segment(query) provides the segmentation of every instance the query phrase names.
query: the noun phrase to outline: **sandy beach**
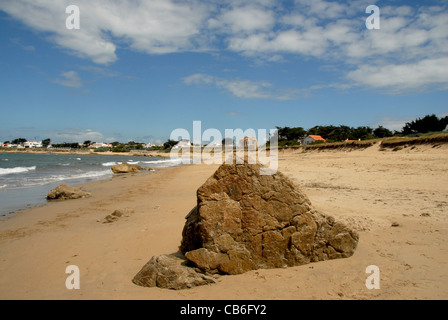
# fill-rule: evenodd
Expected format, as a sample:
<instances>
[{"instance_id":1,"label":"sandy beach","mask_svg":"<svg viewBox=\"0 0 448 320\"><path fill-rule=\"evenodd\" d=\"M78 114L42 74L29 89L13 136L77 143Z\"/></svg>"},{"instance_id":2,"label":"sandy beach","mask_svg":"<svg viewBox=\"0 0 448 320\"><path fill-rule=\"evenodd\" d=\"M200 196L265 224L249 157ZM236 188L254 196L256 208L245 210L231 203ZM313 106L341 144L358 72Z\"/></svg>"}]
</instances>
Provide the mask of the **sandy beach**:
<instances>
[{"instance_id":1,"label":"sandy beach","mask_svg":"<svg viewBox=\"0 0 448 320\"><path fill-rule=\"evenodd\" d=\"M218 165L191 165L160 169L156 171L115 177L109 180L85 184L83 189L93 194L91 198L49 203L23 212L0 223L0 299L231 299L293 299L448 299L448 145L437 146L422 145L397 151L381 151L376 144L364 150L350 151L280 151L279 156L279 170L301 186L317 209L347 224L359 232L360 238L355 254L351 258L327 261L288 268L251 271L241 275L220 277L217 284L179 291L139 287L130 281L151 257L162 254L171 254L178 251L186 216L196 203L196 191L216 169ZM81 290L67 290L65 269L68 265L77 265L80 270ZM380 289L368 290L365 284L367 278L366 269L371 264L380 268ZM104 224L100 221L117 209L130 209L131 214L112 223Z\"/></svg>"}]
</instances>

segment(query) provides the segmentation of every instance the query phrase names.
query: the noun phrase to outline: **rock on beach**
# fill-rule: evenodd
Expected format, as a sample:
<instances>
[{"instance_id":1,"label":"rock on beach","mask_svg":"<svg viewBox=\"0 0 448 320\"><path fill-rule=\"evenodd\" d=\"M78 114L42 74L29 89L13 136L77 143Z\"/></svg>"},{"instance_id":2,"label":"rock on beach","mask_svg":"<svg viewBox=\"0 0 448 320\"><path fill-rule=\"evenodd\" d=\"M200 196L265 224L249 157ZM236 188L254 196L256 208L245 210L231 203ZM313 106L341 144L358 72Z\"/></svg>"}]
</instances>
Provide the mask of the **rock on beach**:
<instances>
[{"instance_id":1,"label":"rock on beach","mask_svg":"<svg viewBox=\"0 0 448 320\"><path fill-rule=\"evenodd\" d=\"M314 208L305 193L288 178L280 172L270 175L263 175L259 173L263 167L258 164L234 164L222 164L218 169L197 191L197 204L186 217L186 222L183 230L180 251L185 257L191 270L201 275L235 275L258 269L291 267L330 259L347 258L354 254L359 240L358 233L332 217L320 212ZM157 267L158 261L165 261L166 258L154 257L135 277L133 282L140 285L176 288L186 287L182 285L165 285L156 281L161 269L165 270L165 265ZM196 281L196 285L212 283L207 281Z\"/></svg>"}]
</instances>

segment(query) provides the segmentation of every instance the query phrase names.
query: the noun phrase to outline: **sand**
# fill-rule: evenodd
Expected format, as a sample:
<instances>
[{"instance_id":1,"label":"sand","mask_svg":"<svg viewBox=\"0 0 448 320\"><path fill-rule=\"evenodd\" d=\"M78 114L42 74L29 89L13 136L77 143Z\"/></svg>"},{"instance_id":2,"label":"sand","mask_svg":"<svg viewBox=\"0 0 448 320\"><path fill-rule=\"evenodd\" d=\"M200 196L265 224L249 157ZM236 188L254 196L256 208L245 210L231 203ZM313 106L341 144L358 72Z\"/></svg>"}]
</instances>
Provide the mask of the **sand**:
<instances>
[{"instance_id":1,"label":"sand","mask_svg":"<svg viewBox=\"0 0 448 320\"><path fill-rule=\"evenodd\" d=\"M282 151L279 155L279 170L291 178L304 189L316 208L347 223L359 232L360 240L355 254L350 258L322 262L288 268L252 271L241 275L220 277L217 284L180 291L138 287L131 282L132 278L153 255L177 253L186 216L196 202L196 190L217 169L217 165L193 165L161 169L157 171L118 177L84 185L83 189L93 194L92 198L50 203L27 210L9 219L0 222L0 299L228 299L232 300L249 299L448 299L448 146L422 146L395 151L380 151L377 144L365 150L348 152L340 151ZM80 290L68 290L64 284L68 275L65 271L68 265L77 265L80 270ZM368 275L365 268L370 265L378 266L380 271L380 288L369 290L365 285ZM129 214L112 223L102 224L102 220L117 209L128 210Z\"/></svg>"}]
</instances>

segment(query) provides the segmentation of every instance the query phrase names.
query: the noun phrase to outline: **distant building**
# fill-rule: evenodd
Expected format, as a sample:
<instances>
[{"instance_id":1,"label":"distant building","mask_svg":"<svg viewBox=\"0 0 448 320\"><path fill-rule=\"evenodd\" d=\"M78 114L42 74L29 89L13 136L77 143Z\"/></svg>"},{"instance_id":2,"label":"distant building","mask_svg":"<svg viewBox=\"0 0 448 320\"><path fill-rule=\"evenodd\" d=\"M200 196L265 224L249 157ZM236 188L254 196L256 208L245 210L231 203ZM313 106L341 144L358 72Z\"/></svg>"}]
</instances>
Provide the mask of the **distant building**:
<instances>
[{"instance_id":1,"label":"distant building","mask_svg":"<svg viewBox=\"0 0 448 320\"><path fill-rule=\"evenodd\" d=\"M257 147L257 140L255 137L251 136L247 136L242 139L240 139L238 147L241 148L247 149L251 149L255 150Z\"/></svg>"},{"instance_id":2,"label":"distant building","mask_svg":"<svg viewBox=\"0 0 448 320\"><path fill-rule=\"evenodd\" d=\"M444 128L443 132L448 132L448 124L445 129Z\"/></svg>"},{"instance_id":3,"label":"distant building","mask_svg":"<svg viewBox=\"0 0 448 320\"><path fill-rule=\"evenodd\" d=\"M190 147L191 145L191 144L190 140L189 140L183 139L185 140L181 140L171 149L181 149L185 147Z\"/></svg>"},{"instance_id":4,"label":"distant building","mask_svg":"<svg viewBox=\"0 0 448 320\"><path fill-rule=\"evenodd\" d=\"M309 144L313 143L317 141L321 141L326 142L326 140L319 135L309 135L302 140L302 145L305 146Z\"/></svg>"},{"instance_id":5,"label":"distant building","mask_svg":"<svg viewBox=\"0 0 448 320\"><path fill-rule=\"evenodd\" d=\"M346 143L351 142L361 141L361 139L355 140L351 140L347 139L342 142L348 142Z\"/></svg>"},{"instance_id":6,"label":"distant building","mask_svg":"<svg viewBox=\"0 0 448 320\"><path fill-rule=\"evenodd\" d=\"M220 141L214 141L212 142L207 144L207 147L212 147L217 148L222 147L222 142Z\"/></svg>"},{"instance_id":7,"label":"distant building","mask_svg":"<svg viewBox=\"0 0 448 320\"><path fill-rule=\"evenodd\" d=\"M42 141L37 142L35 141L26 141L28 142L24 142L23 147L26 148L42 148L42 146L43 148Z\"/></svg>"},{"instance_id":8,"label":"distant building","mask_svg":"<svg viewBox=\"0 0 448 320\"><path fill-rule=\"evenodd\" d=\"M97 149L102 148L106 148L112 145L107 144L100 142L102 143L96 143L96 142L92 144L88 147L91 148Z\"/></svg>"}]
</instances>

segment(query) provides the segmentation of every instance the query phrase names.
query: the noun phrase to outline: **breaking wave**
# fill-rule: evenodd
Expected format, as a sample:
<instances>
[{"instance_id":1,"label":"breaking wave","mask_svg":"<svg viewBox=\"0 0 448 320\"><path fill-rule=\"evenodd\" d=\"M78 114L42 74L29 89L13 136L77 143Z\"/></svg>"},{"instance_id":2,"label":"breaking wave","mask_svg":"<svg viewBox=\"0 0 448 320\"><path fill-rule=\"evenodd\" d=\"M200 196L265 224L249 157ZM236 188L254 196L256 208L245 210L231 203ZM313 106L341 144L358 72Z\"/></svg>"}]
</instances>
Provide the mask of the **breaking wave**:
<instances>
[{"instance_id":1,"label":"breaking wave","mask_svg":"<svg viewBox=\"0 0 448 320\"><path fill-rule=\"evenodd\" d=\"M6 175L11 174L22 173L36 170L36 166L31 166L33 167L23 167L5 168L0 168L0 175Z\"/></svg>"}]
</instances>

